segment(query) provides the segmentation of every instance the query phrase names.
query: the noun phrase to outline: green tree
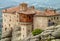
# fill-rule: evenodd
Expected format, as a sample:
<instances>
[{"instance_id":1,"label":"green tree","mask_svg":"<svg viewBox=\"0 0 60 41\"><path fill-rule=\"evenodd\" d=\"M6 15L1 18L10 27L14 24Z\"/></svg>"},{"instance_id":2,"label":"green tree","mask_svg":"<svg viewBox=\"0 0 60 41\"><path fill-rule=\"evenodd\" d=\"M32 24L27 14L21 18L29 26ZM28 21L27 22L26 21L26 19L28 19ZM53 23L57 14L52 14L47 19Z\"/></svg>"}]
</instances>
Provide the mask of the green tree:
<instances>
[{"instance_id":1,"label":"green tree","mask_svg":"<svg viewBox=\"0 0 60 41\"><path fill-rule=\"evenodd\" d=\"M44 31L40 29L34 29L36 30L32 31L32 33L34 36L39 34Z\"/></svg>"}]
</instances>

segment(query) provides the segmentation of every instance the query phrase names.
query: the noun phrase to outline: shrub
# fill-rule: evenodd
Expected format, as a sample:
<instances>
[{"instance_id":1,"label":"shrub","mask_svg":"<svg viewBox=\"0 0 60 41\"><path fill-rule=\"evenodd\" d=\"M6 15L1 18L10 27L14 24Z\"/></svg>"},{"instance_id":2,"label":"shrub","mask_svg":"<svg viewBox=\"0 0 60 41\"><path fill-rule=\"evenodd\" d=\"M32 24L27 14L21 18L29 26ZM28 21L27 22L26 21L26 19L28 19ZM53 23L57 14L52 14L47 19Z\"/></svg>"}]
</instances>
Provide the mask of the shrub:
<instances>
[{"instance_id":1,"label":"shrub","mask_svg":"<svg viewBox=\"0 0 60 41\"><path fill-rule=\"evenodd\" d=\"M36 30L32 31L32 33L34 36L39 34L44 31L40 29L34 29Z\"/></svg>"}]
</instances>

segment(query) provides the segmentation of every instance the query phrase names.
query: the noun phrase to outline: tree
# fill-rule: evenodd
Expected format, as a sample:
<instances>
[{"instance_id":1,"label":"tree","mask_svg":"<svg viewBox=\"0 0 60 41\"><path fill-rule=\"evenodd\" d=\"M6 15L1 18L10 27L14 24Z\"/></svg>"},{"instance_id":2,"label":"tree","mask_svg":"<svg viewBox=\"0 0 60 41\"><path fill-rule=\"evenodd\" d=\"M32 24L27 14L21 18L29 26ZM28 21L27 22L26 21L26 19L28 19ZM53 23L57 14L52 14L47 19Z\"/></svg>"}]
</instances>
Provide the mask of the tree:
<instances>
[{"instance_id":1,"label":"tree","mask_svg":"<svg viewBox=\"0 0 60 41\"><path fill-rule=\"evenodd\" d=\"M34 29L36 30L32 31L32 33L34 36L39 34L44 31L40 29Z\"/></svg>"}]
</instances>

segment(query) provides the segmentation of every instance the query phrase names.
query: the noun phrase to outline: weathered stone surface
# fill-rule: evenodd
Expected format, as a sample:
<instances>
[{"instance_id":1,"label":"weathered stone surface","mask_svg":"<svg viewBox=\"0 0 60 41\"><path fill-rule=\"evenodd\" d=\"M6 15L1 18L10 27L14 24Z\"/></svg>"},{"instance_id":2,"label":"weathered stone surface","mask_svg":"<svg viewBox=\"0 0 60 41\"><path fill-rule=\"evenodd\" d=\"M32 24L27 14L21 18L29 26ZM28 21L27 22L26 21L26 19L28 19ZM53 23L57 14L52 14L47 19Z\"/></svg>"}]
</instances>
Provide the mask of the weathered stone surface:
<instances>
[{"instance_id":1,"label":"weathered stone surface","mask_svg":"<svg viewBox=\"0 0 60 41\"><path fill-rule=\"evenodd\" d=\"M13 36L12 35L12 29L10 29L6 30L5 32L3 32L1 37L4 38Z\"/></svg>"},{"instance_id":2,"label":"weathered stone surface","mask_svg":"<svg viewBox=\"0 0 60 41\"><path fill-rule=\"evenodd\" d=\"M53 36L57 38L60 38L60 28L58 29L52 33Z\"/></svg>"},{"instance_id":3,"label":"weathered stone surface","mask_svg":"<svg viewBox=\"0 0 60 41\"><path fill-rule=\"evenodd\" d=\"M13 32L20 31L21 31L21 27L15 27L13 30Z\"/></svg>"},{"instance_id":4,"label":"weathered stone surface","mask_svg":"<svg viewBox=\"0 0 60 41\"><path fill-rule=\"evenodd\" d=\"M22 40L21 39L21 28L20 27L16 27L12 30L14 31L10 30L12 29L5 31L2 35L3 40L2 38L1 41L39 41L41 39L48 39L46 38L50 39L48 38L55 39L53 38L60 37L60 25L56 26L52 26L43 31L41 34L34 36L33 36L31 32L30 35L24 39ZM12 35L12 39L11 37ZM55 40L51 40L53 41ZM9 38L9 36L10 36L10 37ZM5 37L6 38L4 38L4 37ZM56 39L56 41L57 41L57 40ZM58 39L58 41L59 41L59 40Z\"/></svg>"},{"instance_id":5,"label":"weathered stone surface","mask_svg":"<svg viewBox=\"0 0 60 41\"><path fill-rule=\"evenodd\" d=\"M13 29L12 36L12 41L20 41L21 39L21 30L20 32L21 28L19 27L15 27L15 29Z\"/></svg>"},{"instance_id":6,"label":"weathered stone surface","mask_svg":"<svg viewBox=\"0 0 60 41\"><path fill-rule=\"evenodd\" d=\"M60 41L60 39L52 39L54 40L50 40L53 41Z\"/></svg>"},{"instance_id":7,"label":"weathered stone surface","mask_svg":"<svg viewBox=\"0 0 60 41\"><path fill-rule=\"evenodd\" d=\"M5 39L1 39L1 41L11 41L11 38L3 38Z\"/></svg>"},{"instance_id":8,"label":"weathered stone surface","mask_svg":"<svg viewBox=\"0 0 60 41\"><path fill-rule=\"evenodd\" d=\"M28 41L36 41L37 40L38 41L40 39L38 37L40 36L41 39L50 39L50 38L53 39L57 37L55 36L59 37L58 36L60 37L60 25L56 26L53 26L49 27L46 29L40 34L36 36L30 36L32 37L29 36L25 39L23 40ZM46 40L44 40L44 41L45 41Z\"/></svg>"}]
</instances>

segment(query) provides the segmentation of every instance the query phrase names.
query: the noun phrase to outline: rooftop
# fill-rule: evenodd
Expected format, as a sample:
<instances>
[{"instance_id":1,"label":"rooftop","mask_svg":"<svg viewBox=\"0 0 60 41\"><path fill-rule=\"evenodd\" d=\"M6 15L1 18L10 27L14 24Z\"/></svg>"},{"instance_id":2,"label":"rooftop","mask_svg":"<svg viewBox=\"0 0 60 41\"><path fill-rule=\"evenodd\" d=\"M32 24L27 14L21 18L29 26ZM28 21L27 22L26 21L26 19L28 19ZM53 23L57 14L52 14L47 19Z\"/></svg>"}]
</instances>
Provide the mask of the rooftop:
<instances>
[{"instance_id":1,"label":"rooftop","mask_svg":"<svg viewBox=\"0 0 60 41\"><path fill-rule=\"evenodd\" d=\"M4 13L14 13L18 12L18 13L31 14L35 14L41 16L50 16L55 15L59 15L60 13L56 12L56 10L52 9L50 9L50 8L43 11L36 10L34 7L35 6L27 7L29 6L25 3L22 3L18 6L14 7L3 10L1 11Z\"/></svg>"}]
</instances>

